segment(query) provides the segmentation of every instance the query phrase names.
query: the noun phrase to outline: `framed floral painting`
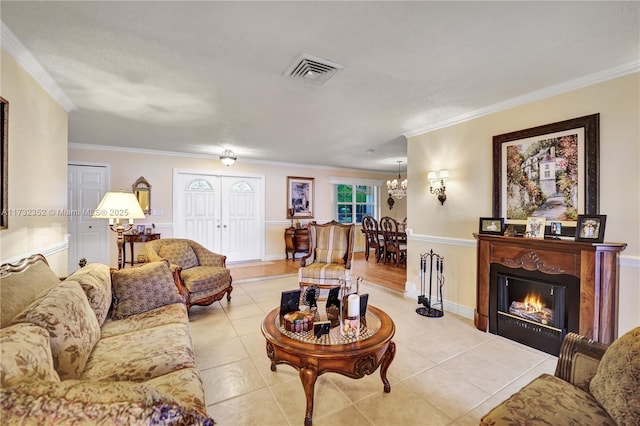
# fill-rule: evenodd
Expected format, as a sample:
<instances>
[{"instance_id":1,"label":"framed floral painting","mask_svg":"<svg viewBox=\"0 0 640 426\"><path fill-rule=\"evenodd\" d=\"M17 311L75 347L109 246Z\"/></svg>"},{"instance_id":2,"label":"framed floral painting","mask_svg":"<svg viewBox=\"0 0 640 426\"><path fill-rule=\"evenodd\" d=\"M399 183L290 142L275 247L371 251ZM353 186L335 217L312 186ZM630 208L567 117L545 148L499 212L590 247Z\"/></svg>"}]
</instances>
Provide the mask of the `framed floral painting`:
<instances>
[{"instance_id":1,"label":"framed floral painting","mask_svg":"<svg viewBox=\"0 0 640 426\"><path fill-rule=\"evenodd\" d=\"M493 137L494 190L493 197L493 217L505 217L505 224L513 224L523 232L529 217L542 217L547 221L560 223L563 232L573 233L579 214L598 214L599 206L599 114L595 114L499 135Z\"/></svg>"}]
</instances>

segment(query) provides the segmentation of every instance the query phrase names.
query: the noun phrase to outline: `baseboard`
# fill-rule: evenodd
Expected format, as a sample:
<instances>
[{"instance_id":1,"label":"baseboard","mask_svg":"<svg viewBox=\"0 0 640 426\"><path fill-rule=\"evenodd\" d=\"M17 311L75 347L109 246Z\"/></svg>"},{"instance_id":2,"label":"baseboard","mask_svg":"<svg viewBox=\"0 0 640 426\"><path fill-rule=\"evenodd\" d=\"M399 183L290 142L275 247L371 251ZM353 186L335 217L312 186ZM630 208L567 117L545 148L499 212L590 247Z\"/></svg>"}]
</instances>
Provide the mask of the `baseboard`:
<instances>
[{"instance_id":1,"label":"baseboard","mask_svg":"<svg viewBox=\"0 0 640 426\"><path fill-rule=\"evenodd\" d=\"M445 300L443 302L443 307L444 311L452 313L458 315L467 319L473 320L474 316L474 309ZM417 285L410 282L406 282L404 296L408 298L416 300L416 307L417 305L418 296L421 295Z\"/></svg>"}]
</instances>

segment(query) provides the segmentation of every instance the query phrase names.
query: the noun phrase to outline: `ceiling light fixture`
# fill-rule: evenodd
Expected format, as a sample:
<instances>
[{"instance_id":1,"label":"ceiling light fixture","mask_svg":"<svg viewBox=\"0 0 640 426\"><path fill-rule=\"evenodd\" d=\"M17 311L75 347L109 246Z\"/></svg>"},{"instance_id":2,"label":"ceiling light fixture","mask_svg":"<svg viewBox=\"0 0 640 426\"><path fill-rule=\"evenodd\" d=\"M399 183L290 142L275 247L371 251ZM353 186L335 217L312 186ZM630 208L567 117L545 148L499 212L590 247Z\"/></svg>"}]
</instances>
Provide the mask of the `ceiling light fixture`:
<instances>
[{"instance_id":1,"label":"ceiling light fixture","mask_svg":"<svg viewBox=\"0 0 640 426\"><path fill-rule=\"evenodd\" d=\"M401 199L407 195L408 179L401 180L400 169L400 165L401 161L397 161L398 163L398 175L397 179L389 180L387 181L388 193L391 197L392 196L397 199Z\"/></svg>"},{"instance_id":2,"label":"ceiling light fixture","mask_svg":"<svg viewBox=\"0 0 640 426\"><path fill-rule=\"evenodd\" d=\"M228 167L234 164L237 159L234 154L235 153L231 150L227 149L226 150L225 149L220 157L219 157L221 162L226 166Z\"/></svg>"}]
</instances>

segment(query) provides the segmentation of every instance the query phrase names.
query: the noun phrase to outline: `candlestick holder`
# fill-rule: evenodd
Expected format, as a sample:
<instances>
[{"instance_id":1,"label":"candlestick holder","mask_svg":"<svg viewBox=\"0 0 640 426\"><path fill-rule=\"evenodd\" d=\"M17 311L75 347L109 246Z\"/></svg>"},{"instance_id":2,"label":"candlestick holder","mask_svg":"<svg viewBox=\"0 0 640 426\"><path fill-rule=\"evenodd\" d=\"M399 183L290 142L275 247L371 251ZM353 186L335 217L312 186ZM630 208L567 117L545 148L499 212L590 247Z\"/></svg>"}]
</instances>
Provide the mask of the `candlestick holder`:
<instances>
[{"instance_id":1,"label":"candlestick holder","mask_svg":"<svg viewBox=\"0 0 640 426\"><path fill-rule=\"evenodd\" d=\"M291 222L291 228L294 228L293 224L294 214L294 209L292 208L288 208L287 210L288 218L290 218Z\"/></svg>"},{"instance_id":2,"label":"candlestick holder","mask_svg":"<svg viewBox=\"0 0 640 426\"><path fill-rule=\"evenodd\" d=\"M360 312L360 304L359 285L363 278L361 277L357 277L355 285L348 283L344 280L341 280L341 293L340 298L341 302L340 331L341 337L349 339L355 338L359 335L361 323Z\"/></svg>"}]
</instances>

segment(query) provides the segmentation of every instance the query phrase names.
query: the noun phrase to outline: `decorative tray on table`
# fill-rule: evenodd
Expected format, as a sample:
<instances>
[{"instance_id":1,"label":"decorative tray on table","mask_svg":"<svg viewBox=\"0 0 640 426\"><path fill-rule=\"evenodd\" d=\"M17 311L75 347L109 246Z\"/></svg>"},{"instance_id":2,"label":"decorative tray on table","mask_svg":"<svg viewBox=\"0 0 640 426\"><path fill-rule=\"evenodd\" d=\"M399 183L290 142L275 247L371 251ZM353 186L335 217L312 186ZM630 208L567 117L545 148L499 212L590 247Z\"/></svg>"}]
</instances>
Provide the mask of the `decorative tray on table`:
<instances>
[{"instance_id":1,"label":"decorative tray on table","mask_svg":"<svg viewBox=\"0 0 640 426\"><path fill-rule=\"evenodd\" d=\"M324 309L319 309L315 310L299 311L289 313L286 322L284 316L276 316L275 321L278 330L283 334L295 340L322 345L337 345L355 342L367 339L372 336L380 329L381 321L377 315L367 310L365 318L361 318L359 333L356 337L350 338L341 336L339 323L331 327L328 334L324 334L319 338L315 337L313 329L313 322L328 321L326 313Z\"/></svg>"}]
</instances>

